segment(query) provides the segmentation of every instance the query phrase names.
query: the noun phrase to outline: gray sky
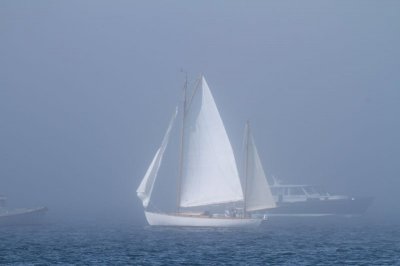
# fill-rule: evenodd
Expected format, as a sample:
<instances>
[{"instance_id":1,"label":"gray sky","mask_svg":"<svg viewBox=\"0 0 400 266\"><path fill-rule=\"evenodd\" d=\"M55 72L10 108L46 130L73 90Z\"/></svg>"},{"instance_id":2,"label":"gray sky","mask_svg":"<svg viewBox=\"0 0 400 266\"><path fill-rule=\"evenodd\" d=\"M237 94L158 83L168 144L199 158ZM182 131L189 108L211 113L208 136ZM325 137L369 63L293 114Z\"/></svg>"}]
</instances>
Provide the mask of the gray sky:
<instances>
[{"instance_id":1,"label":"gray sky","mask_svg":"<svg viewBox=\"0 0 400 266\"><path fill-rule=\"evenodd\" d=\"M400 214L397 202L399 189L400 129L399 115L400 111L400 1L86 1L0 1L0 192L8 195L11 206L48 205L53 213L109 214L142 218L143 214L135 191L163 135L171 114L180 97L183 80L182 68L188 71L192 80L204 73L212 91L235 149L239 151L245 119L250 119L266 172L291 183L307 183L323 185L329 190L344 194L377 196L371 212L384 215Z\"/></svg>"}]
</instances>

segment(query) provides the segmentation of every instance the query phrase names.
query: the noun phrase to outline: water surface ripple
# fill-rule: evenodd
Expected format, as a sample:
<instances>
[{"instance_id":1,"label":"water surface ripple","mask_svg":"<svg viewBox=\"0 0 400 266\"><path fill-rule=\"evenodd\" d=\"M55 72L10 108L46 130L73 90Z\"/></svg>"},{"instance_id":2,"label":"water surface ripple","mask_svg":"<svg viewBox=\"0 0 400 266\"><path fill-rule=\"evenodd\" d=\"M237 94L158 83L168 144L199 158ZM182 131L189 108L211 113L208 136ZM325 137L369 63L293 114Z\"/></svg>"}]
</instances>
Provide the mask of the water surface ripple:
<instances>
[{"instance_id":1,"label":"water surface ripple","mask_svg":"<svg viewBox=\"0 0 400 266\"><path fill-rule=\"evenodd\" d=\"M265 265L400 265L400 225L390 225L346 223L315 224L306 222L285 224L271 222L253 230L190 228L156 228L145 226L121 225L65 225L55 224L49 225L17 227L9 226L0 228L0 265L24 264L39 265L62 264L124 265L128 264L143 265Z\"/></svg>"}]
</instances>

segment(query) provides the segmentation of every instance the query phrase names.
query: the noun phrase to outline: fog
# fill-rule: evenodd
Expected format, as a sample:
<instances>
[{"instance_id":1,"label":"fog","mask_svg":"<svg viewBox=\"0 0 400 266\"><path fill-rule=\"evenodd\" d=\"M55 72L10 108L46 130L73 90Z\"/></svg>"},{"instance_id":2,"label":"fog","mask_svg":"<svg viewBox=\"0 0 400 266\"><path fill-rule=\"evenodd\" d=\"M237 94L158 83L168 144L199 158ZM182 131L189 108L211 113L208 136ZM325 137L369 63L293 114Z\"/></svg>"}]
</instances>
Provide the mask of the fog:
<instances>
[{"instance_id":1,"label":"fog","mask_svg":"<svg viewBox=\"0 0 400 266\"><path fill-rule=\"evenodd\" d=\"M0 1L0 193L8 196L10 207L48 206L50 215L66 218L85 219L102 217L143 222L143 209L135 192L162 138L173 110L180 101L184 75L181 70L187 71L192 82L203 72L213 93L235 151L240 151L244 124L249 118L266 173L289 183L322 185L331 192L352 195L375 196L375 202L368 211L369 215L390 218L400 215L398 204L400 157L400 74L400 1L106 1ZM176 168L170 164L158 180L161 187L170 185L163 177L173 175ZM171 142L170 151L178 149Z\"/></svg>"}]
</instances>

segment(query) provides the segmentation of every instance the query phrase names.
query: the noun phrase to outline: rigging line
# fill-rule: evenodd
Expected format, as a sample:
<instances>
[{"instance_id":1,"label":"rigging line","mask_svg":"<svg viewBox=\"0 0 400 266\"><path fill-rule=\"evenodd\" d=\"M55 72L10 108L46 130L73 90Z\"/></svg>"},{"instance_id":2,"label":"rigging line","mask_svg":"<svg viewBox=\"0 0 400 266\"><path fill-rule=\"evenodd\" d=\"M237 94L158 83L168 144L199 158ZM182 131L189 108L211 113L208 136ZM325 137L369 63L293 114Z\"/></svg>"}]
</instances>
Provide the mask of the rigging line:
<instances>
[{"instance_id":1,"label":"rigging line","mask_svg":"<svg viewBox=\"0 0 400 266\"><path fill-rule=\"evenodd\" d=\"M187 77L187 73L186 72L185 78L185 82L183 88L183 103L182 120L181 135L180 144L180 148L179 169L179 174L177 180L177 199L176 205L177 211L179 214L180 210L181 192L181 185L183 174L184 146L185 123L186 105L186 100L187 96L186 96L188 81Z\"/></svg>"},{"instance_id":2,"label":"rigging line","mask_svg":"<svg viewBox=\"0 0 400 266\"><path fill-rule=\"evenodd\" d=\"M243 214L244 218L246 217L247 207L247 199L248 175L248 166L249 148L249 140L250 130L249 121L246 122L245 133L246 148L245 153L245 168L244 166L245 180L244 199L244 203Z\"/></svg>"},{"instance_id":3,"label":"rigging line","mask_svg":"<svg viewBox=\"0 0 400 266\"><path fill-rule=\"evenodd\" d=\"M156 205L151 202L150 201L149 205L154 208L157 212L162 212Z\"/></svg>"},{"instance_id":4,"label":"rigging line","mask_svg":"<svg viewBox=\"0 0 400 266\"><path fill-rule=\"evenodd\" d=\"M186 107L186 110L183 110L186 112L190 107L193 99L195 95L198 90L200 84L203 76L203 74L201 74L199 78L196 81L192 94L189 99L188 103Z\"/></svg>"}]
</instances>

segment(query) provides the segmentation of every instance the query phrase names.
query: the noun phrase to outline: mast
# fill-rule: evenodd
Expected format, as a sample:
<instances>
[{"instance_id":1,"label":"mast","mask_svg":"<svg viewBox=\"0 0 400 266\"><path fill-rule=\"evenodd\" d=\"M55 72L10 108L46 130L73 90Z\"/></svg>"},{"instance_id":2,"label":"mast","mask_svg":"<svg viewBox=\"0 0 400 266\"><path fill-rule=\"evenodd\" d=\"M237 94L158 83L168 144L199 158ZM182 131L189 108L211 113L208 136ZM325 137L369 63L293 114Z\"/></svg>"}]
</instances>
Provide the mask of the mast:
<instances>
[{"instance_id":1,"label":"mast","mask_svg":"<svg viewBox=\"0 0 400 266\"><path fill-rule=\"evenodd\" d=\"M179 173L177 183L177 203L176 201L177 207L176 205L178 214L180 212L181 184L183 173L183 167L184 147L184 140L185 126L186 106L186 93L188 84L187 73L185 73L185 80L183 88L183 100L182 121L181 133L180 146L180 150L179 169Z\"/></svg>"},{"instance_id":2,"label":"mast","mask_svg":"<svg viewBox=\"0 0 400 266\"><path fill-rule=\"evenodd\" d=\"M247 119L245 127L245 148L244 173L245 182L244 183L244 194L243 196L244 200L243 217L246 218L247 210L246 211L247 200L247 196L248 178L248 164L249 144L248 146L249 140L249 122Z\"/></svg>"}]
</instances>

